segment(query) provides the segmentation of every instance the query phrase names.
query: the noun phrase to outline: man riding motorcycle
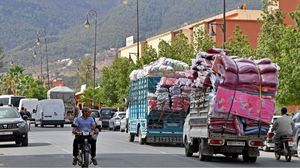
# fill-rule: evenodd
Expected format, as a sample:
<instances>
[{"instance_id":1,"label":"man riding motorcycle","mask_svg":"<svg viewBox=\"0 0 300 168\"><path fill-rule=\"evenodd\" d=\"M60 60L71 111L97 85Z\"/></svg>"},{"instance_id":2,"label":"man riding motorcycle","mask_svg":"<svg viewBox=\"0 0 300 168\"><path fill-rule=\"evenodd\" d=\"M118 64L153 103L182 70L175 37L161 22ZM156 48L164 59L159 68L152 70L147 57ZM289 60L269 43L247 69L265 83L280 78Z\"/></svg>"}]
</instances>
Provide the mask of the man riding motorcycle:
<instances>
[{"instance_id":1,"label":"man riding motorcycle","mask_svg":"<svg viewBox=\"0 0 300 168\"><path fill-rule=\"evenodd\" d=\"M96 125L94 120L91 116L90 118L89 108L83 108L82 111L82 116L78 116L74 121L74 125L77 126L73 128L72 132L75 136L73 143L73 165L76 165L78 160L77 158L78 154L78 147L79 139L77 135L76 136L77 132L83 132L81 131L92 132L94 129L95 131ZM97 161L95 157L96 155L96 140L91 137L90 135L89 142L91 145L91 159L94 165L97 165Z\"/></svg>"},{"instance_id":2,"label":"man riding motorcycle","mask_svg":"<svg viewBox=\"0 0 300 168\"><path fill-rule=\"evenodd\" d=\"M282 136L286 136L288 137L293 135L293 130L295 126L295 125L291 118L287 114L287 108L285 107L284 106L281 110L281 115L283 116L277 119L276 119L271 130L271 132L274 132L275 134L273 138L275 145L274 151L276 152L280 150L279 145L281 142L281 138Z\"/></svg>"}]
</instances>

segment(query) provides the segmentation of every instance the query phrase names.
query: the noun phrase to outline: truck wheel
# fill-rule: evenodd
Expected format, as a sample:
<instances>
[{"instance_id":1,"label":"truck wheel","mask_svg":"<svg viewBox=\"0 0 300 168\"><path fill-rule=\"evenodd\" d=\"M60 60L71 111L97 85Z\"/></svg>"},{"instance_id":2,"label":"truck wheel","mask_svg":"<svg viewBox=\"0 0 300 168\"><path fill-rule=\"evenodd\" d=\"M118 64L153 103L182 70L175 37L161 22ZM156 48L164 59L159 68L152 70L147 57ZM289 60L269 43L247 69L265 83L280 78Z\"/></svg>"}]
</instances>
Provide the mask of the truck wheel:
<instances>
[{"instance_id":1,"label":"truck wheel","mask_svg":"<svg viewBox=\"0 0 300 168\"><path fill-rule=\"evenodd\" d=\"M204 154L203 156L203 151L204 143L202 139L199 144L199 160L201 161L205 161L206 160L206 156Z\"/></svg>"},{"instance_id":2,"label":"truck wheel","mask_svg":"<svg viewBox=\"0 0 300 168\"><path fill-rule=\"evenodd\" d=\"M192 150L190 145L188 144L186 138L185 140L185 144L184 142L185 150L185 156L190 157L194 156L193 155L193 150Z\"/></svg>"},{"instance_id":3,"label":"truck wheel","mask_svg":"<svg viewBox=\"0 0 300 168\"><path fill-rule=\"evenodd\" d=\"M139 128L138 141L139 139L139 144L143 145L145 142L145 138L142 138L142 134L140 129Z\"/></svg>"},{"instance_id":4,"label":"truck wheel","mask_svg":"<svg viewBox=\"0 0 300 168\"><path fill-rule=\"evenodd\" d=\"M257 157L249 157L249 160L251 163L255 163L257 159Z\"/></svg>"},{"instance_id":5,"label":"truck wheel","mask_svg":"<svg viewBox=\"0 0 300 168\"><path fill-rule=\"evenodd\" d=\"M38 127L38 124L35 123L35 125L34 123L35 127Z\"/></svg>"},{"instance_id":6,"label":"truck wheel","mask_svg":"<svg viewBox=\"0 0 300 168\"><path fill-rule=\"evenodd\" d=\"M135 137L136 136L132 133L129 133L128 135L129 139L128 137L129 141L129 142L133 142Z\"/></svg>"}]
</instances>

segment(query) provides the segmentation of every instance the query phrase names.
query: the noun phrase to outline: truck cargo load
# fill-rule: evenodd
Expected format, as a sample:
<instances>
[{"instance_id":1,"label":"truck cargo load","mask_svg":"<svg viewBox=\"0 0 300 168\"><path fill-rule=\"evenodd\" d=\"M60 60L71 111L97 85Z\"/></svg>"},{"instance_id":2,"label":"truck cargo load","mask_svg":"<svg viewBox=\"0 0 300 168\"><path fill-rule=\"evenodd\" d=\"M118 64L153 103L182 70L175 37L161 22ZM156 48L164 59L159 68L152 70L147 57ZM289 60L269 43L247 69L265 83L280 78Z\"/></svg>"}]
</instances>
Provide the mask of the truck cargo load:
<instances>
[{"instance_id":1,"label":"truck cargo load","mask_svg":"<svg viewBox=\"0 0 300 168\"><path fill-rule=\"evenodd\" d=\"M199 160L212 160L213 154L222 154L228 157L236 158L241 154L245 162L255 162L259 154L258 147L262 146L269 128L269 126L275 110L275 95L278 85L278 73L279 67L268 59L257 60L241 58L236 56L229 56L221 50L211 50L213 53L200 52L192 62L192 70L193 78L191 78L190 111L185 120L183 136L186 156L192 156L194 153L199 152Z\"/></svg>"},{"instance_id":2,"label":"truck cargo load","mask_svg":"<svg viewBox=\"0 0 300 168\"><path fill-rule=\"evenodd\" d=\"M186 79L184 71L188 69L188 65L182 62L166 58L162 58L157 61L145 66L143 69L133 71L130 75L131 80L129 98L129 116L128 120L129 126L129 140L130 142L134 141L135 136L138 136L139 144L150 143L181 144L182 144L183 123L189 104L189 97L187 93L191 90L185 88L187 79Z\"/></svg>"}]
</instances>

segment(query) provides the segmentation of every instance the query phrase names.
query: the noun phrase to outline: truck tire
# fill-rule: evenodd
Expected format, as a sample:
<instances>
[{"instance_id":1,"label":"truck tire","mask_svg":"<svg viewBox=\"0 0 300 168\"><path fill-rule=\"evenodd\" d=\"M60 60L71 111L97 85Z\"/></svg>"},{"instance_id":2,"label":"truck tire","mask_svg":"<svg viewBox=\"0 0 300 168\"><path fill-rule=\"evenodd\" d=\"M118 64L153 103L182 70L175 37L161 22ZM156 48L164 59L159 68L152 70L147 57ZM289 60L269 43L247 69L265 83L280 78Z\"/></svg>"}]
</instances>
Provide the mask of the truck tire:
<instances>
[{"instance_id":1,"label":"truck tire","mask_svg":"<svg viewBox=\"0 0 300 168\"><path fill-rule=\"evenodd\" d=\"M129 133L128 136L129 142L133 142L135 137L136 136L132 133Z\"/></svg>"},{"instance_id":2,"label":"truck tire","mask_svg":"<svg viewBox=\"0 0 300 168\"><path fill-rule=\"evenodd\" d=\"M186 138L185 136L184 142L185 152L185 156L188 157L192 157L193 155L193 150L189 144L188 143Z\"/></svg>"},{"instance_id":3,"label":"truck tire","mask_svg":"<svg viewBox=\"0 0 300 168\"><path fill-rule=\"evenodd\" d=\"M204 155L203 155L204 141L203 143L204 140L200 140L199 145L199 159L200 161L204 161L208 158Z\"/></svg>"},{"instance_id":4,"label":"truck tire","mask_svg":"<svg viewBox=\"0 0 300 168\"><path fill-rule=\"evenodd\" d=\"M142 138L142 134L140 129L139 128L138 141L139 139L139 144L143 145L145 142L145 138Z\"/></svg>"},{"instance_id":5,"label":"truck tire","mask_svg":"<svg viewBox=\"0 0 300 168\"><path fill-rule=\"evenodd\" d=\"M249 152L244 152L243 155L243 160L244 162L248 162L255 163L257 159L257 157L250 157L248 153Z\"/></svg>"}]
</instances>

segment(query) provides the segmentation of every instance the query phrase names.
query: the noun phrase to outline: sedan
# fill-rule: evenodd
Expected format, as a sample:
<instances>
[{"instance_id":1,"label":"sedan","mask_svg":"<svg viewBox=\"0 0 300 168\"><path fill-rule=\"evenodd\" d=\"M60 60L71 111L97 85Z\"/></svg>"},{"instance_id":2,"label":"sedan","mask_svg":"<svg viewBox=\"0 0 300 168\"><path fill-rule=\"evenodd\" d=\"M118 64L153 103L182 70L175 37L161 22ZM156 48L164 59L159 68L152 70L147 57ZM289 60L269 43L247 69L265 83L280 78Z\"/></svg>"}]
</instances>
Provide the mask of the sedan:
<instances>
[{"instance_id":1,"label":"sedan","mask_svg":"<svg viewBox=\"0 0 300 168\"><path fill-rule=\"evenodd\" d=\"M14 107L6 106L0 106L0 142L15 141L16 145L28 146L28 126L27 122L23 120L19 113ZM22 117L26 120L28 118L26 115Z\"/></svg>"},{"instance_id":2,"label":"sedan","mask_svg":"<svg viewBox=\"0 0 300 168\"><path fill-rule=\"evenodd\" d=\"M126 113L124 112L116 112L113 116L109 121L109 128L110 130L114 130L114 131L120 128L121 120L122 119L125 117Z\"/></svg>"}]
</instances>

